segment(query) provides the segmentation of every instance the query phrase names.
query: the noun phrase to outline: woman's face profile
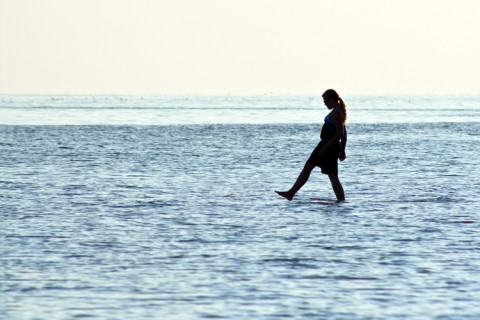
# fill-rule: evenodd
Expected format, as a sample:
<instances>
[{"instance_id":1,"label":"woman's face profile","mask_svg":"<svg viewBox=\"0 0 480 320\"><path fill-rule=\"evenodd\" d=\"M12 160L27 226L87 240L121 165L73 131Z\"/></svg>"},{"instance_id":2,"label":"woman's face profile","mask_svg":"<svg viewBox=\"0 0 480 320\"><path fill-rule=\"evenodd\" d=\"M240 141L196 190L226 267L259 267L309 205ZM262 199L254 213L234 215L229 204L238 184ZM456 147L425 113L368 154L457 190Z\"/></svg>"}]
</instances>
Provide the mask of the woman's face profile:
<instances>
[{"instance_id":1,"label":"woman's face profile","mask_svg":"<svg viewBox=\"0 0 480 320\"><path fill-rule=\"evenodd\" d=\"M328 99L324 97L323 96L323 100L326 107L327 106L328 109L332 109L333 108L335 103L334 99Z\"/></svg>"}]
</instances>

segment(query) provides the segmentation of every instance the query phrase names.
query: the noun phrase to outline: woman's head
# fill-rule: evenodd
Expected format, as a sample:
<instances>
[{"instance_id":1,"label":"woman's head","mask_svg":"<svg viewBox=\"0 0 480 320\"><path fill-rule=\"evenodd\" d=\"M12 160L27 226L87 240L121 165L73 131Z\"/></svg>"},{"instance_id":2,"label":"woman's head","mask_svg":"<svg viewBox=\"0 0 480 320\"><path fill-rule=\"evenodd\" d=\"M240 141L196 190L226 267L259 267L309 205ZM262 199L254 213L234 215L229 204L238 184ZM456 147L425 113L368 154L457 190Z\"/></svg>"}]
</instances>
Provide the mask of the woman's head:
<instances>
[{"instance_id":1,"label":"woman's head","mask_svg":"<svg viewBox=\"0 0 480 320\"><path fill-rule=\"evenodd\" d=\"M325 91L322 96L324 100L325 105L330 109L331 109L337 105L339 104L340 97L338 93L334 90L333 89L329 89Z\"/></svg>"},{"instance_id":2,"label":"woman's head","mask_svg":"<svg viewBox=\"0 0 480 320\"><path fill-rule=\"evenodd\" d=\"M328 109L332 109L336 106L340 106L344 114L345 118L344 120L346 121L347 115L347 107L344 101L334 89L327 89L322 95L324 102Z\"/></svg>"}]
</instances>

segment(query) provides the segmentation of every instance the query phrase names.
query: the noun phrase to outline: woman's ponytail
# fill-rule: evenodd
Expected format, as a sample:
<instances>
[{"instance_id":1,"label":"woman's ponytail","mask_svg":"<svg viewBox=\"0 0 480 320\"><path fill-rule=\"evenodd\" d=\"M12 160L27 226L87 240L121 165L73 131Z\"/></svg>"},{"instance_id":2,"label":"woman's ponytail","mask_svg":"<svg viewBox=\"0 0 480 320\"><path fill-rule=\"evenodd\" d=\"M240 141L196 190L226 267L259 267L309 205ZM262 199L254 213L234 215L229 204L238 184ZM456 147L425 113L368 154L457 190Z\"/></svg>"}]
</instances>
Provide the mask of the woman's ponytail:
<instances>
[{"instance_id":1,"label":"woman's ponytail","mask_svg":"<svg viewBox=\"0 0 480 320\"><path fill-rule=\"evenodd\" d=\"M347 118L347 106L343 99L339 96L339 103L341 107L344 114L344 123L346 122Z\"/></svg>"}]
</instances>

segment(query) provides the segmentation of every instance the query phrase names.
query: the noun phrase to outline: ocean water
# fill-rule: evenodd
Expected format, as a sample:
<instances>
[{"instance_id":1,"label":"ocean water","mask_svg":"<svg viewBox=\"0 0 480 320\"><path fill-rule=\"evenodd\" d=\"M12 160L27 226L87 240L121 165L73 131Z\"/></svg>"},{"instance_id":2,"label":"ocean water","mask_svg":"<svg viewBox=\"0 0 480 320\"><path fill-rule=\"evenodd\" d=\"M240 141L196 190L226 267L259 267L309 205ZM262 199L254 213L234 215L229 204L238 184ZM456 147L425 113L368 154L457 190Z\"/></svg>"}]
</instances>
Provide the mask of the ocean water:
<instances>
[{"instance_id":1,"label":"ocean water","mask_svg":"<svg viewBox=\"0 0 480 320\"><path fill-rule=\"evenodd\" d=\"M338 166L348 201L337 205L327 177L317 170L291 203L273 193L291 186L318 140L322 121L327 112L320 97L74 96L0 96L0 240L0 319L436 319L478 319L480 315L480 165L480 96L403 96L347 97L349 112L347 159Z\"/></svg>"}]
</instances>

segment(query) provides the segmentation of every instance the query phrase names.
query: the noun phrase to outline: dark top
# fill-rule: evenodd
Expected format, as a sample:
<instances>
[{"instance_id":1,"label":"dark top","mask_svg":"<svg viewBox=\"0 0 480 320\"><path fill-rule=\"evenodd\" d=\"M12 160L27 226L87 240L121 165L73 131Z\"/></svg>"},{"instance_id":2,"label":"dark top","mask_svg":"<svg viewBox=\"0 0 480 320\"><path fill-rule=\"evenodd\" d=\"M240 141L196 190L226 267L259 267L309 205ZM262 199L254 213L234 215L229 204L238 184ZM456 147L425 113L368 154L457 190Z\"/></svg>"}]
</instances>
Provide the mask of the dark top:
<instances>
[{"instance_id":1,"label":"dark top","mask_svg":"<svg viewBox=\"0 0 480 320\"><path fill-rule=\"evenodd\" d=\"M325 118L323 127L322 127L320 136L321 140L328 140L332 139L335 135L336 133L336 129L332 119L332 113L330 112Z\"/></svg>"}]
</instances>

